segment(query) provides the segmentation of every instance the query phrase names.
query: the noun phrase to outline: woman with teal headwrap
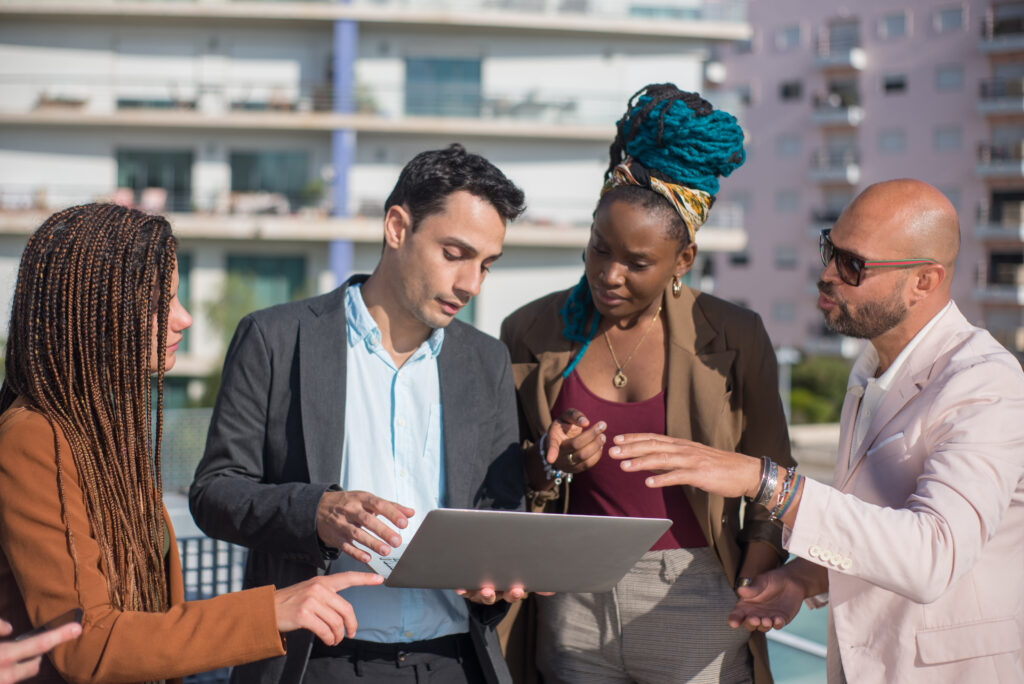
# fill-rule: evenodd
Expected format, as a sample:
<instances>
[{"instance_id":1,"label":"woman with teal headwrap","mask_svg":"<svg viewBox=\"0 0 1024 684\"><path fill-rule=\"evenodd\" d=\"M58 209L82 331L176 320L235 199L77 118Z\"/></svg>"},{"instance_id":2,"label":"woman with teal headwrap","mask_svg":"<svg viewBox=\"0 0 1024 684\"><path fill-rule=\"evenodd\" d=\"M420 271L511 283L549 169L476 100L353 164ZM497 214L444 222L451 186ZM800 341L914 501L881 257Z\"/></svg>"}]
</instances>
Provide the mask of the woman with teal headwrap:
<instances>
[{"instance_id":1,"label":"woman with teal headwrap","mask_svg":"<svg viewBox=\"0 0 1024 684\"><path fill-rule=\"evenodd\" d=\"M682 282L697 256L696 232L705 221L719 187L718 179L743 164L742 131L731 114L716 110L700 96L663 84L647 86L631 98L610 149L610 161L584 256L584 275L575 287L536 300L506 318L501 333L510 350L517 384L528 475L534 502L556 510L580 514L671 518L674 524L613 590L605 594L566 594L537 598L536 665L546 682L769 682L764 635L729 628L726 619L736 600L732 586L783 561L779 527L764 508L682 487L654 489L645 486L646 473L627 473L606 452L616 434L639 432L661 433L667 439L693 439L721 449L761 454L791 465L787 430L778 393L774 352L758 315L689 287ZM524 665L509 659L514 671Z\"/></svg>"}]
</instances>

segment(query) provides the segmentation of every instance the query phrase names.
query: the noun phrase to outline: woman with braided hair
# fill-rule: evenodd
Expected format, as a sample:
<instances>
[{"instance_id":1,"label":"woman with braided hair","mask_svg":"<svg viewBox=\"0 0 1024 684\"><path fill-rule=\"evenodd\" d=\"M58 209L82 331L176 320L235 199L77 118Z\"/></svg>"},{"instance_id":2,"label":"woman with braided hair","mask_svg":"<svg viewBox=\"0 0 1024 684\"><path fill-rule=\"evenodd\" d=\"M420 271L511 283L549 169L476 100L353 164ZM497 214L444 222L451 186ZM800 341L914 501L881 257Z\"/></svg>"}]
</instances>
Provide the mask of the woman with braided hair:
<instances>
[{"instance_id":1,"label":"woman with braided hair","mask_svg":"<svg viewBox=\"0 0 1024 684\"><path fill-rule=\"evenodd\" d=\"M160 467L164 373L174 365L176 348L192 319L177 298L178 278L174 238L166 219L114 205L77 206L53 215L31 236L23 253L12 307L4 384L0 393L0 612L18 634L75 608L83 609L81 637L56 647L42 664L37 682L131 682L160 680L284 654L283 633L305 627L332 644L355 632L356 622L349 605L336 592L348 586L379 583L370 573L349 573L317 578L282 590L267 586L193 603L184 602L181 567L174 534L162 502Z\"/></svg>"},{"instance_id":2,"label":"woman with braided hair","mask_svg":"<svg viewBox=\"0 0 1024 684\"><path fill-rule=\"evenodd\" d=\"M742 132L733 116L715 109L698 95L663 84L647 86L631 98L610 151L611 157L584 256L584 275L576 286L529 303L503 321L501 336L510 349L521 412L527 473L535 501L566 513L671 518L673 525L610 593L566 594L537 598L536 664L545 682L771 682L763 634L730 629L727 618L736 600L733 585L779 564L786 557L780 546L780 527L764 508L682 487L652 488L645 484L646 473L625 472L608 452L617 434L643 432L693 440L731 451L765 454L791 465L786 424L778 394L774 351L758 315L684 285L683 277L693 265L697 249L695 235L711 208L719 179L743 163Z\"/></svg>"}]
</instances>

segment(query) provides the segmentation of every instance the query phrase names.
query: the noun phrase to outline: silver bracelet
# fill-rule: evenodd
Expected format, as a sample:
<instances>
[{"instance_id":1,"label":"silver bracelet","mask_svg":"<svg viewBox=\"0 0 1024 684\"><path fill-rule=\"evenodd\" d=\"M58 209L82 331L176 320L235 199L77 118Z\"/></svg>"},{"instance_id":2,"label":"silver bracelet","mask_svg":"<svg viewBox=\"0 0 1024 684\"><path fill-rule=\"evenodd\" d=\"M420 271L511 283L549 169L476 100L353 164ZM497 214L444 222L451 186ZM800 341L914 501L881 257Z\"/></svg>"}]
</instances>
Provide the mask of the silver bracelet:
<instances>
[{"instance_id":1,"label":"silver bracelet","mask_svg":"<svg viewBox=\"0 0 1024 684\"><path fill-rule=\"evenodd\" d=\"M778 466L775 462L768 459L768 465L767 472L763 477L762 485L763 489L759 490L758 495L754 502L766 508L771 501L778 481L778 475L779 471Z\"/></svg>"},{"instance_id":2,"label":"silver bracelet","mask_svg":"<svg viewBox=\"0 0 1024 684\"><path fill-rule=\"evenodd\" d=\"M770 516L770 520L774 521L778 518L785 503L789 496L796 471L796 467L792 466L787 469L786 475L776 501L776 505L771 512Z\"/></svg>"},{"instance_id":3,"label":"silver bracelet","mask_svg":"<svg viewBox=\"0 0 1024 684\"><path fill-rule=\"evenodd\" d=\"M770 460L766 455L761 457L761 464L760 483L756 493L753 497L749 497L749 500L753 502L760 499L766 487L767 482L766 477L769 468Z\"/></svg>"}]
</instances>

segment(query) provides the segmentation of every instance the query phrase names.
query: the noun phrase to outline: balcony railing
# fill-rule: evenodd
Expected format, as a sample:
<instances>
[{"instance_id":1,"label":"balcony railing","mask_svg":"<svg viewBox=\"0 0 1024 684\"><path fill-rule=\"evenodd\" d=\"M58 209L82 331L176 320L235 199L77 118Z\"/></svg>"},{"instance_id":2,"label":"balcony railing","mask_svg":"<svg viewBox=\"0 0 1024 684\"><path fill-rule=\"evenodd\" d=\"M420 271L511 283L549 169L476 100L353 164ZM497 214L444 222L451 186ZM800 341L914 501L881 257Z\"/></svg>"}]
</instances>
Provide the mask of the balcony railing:
<instances>
[{"instance_id":1,"label":"balcony railing","mask_svg":"<svg viewBox=\"0 0 1024 684\"><path fill-rule=\"evenodd\" d=\"M814 181L825 183L839 183L855 185L859 182L860 171L859 162L859 153L854 149L846 150L818 150L811 157L811 174Z\"/></svg>"},{"instance_id":2,"label":"balcony railing","mask_svg":"<svg viewBox=\"0 0 1024 684\"><path fill-rule=\"evenodd\" d=\"M1024 79L1018 78L1014 79L997 79L982 81L979 87L979 94L978 111L983 114L995 114L1024 113Z\"/></svg>"},{"instance_id":3,"label":"balcony railing","mask_svg":"<svg viewBox=\"0 0 1024 684\"><path fill-rule=\"evenodd\" d=\"M866 53L860 44L860 40L848 36L841 39L831 39L827 33L818 37L815 45L814 64L819 68L837 68L861 70L865 67L867 62Z\"/></svg>"},{"instance_id":4,"label":"balcony railing","mask_svg":"<svg viewBox=\"0 0 1024 684\"><path fill-rule=\"evenodd\" d=\"M976 220L976 235L982 239L996 241L1024 241L1024 201L1015 201L1004 200L991 203L982 203L978 205Z\"/></svg>"},{"instance_id":5,"label":"balcony railing","mask_svg":"<svg viewBox=\"0 0 1024 684\"><path fill-rule=\"evenodd\" d=\"M431 82L358 84L352 92L339 93L329 84L321 82L275 82L240 80L223 84L185 79L117 79L40 75L0 75L0 89L4 94L0 111L25 113L36 112L101 115L143 111L177 111L212 117L230 116L235 113L276 115L342 112L392 120L419 117L464 118L532 122L561 125L611 125L621 116L627 96L620 92L564 89L527 88L513 89L479 84L441 83Z\"/></svg>"},{"instance_id":6,"label":"balcony railing","mask_svg":"<svg viewBox=\"0 0 1024 684\"><path fill-rule=\"evenodd\" d=\"M977 164L976 168L978 175L985 177L1009 177L1016 178L1024 176L1024 140L1011 143L999 144L983 143L978 146L977 153Z\"/></svg>"},{"instance_id":7,"label":"balcony railing","mask_svg":"<svg viewBox=\"0 0 1024 684\"><path fill-rule=\"evenodd\" d=\"M579 17L610 20L637 20L683 22L720 22L741 23L747 20L747 0L690 0L681 2L666 0L646 0L639 2L616 0L350 0L341 4L336 0L179 0L173 4L184 6L198 6L205 9L236 5L257 5L295 6L298 15L304 5L330 10L334 8L341 17L347 11L360 11L370 19L368 12L397 14L413 12L444 13L450 15L537 15L549 17ZM32 0L31 4L24 0L0 0L0 10L5 5L35 5L43 8L47 5L70 6L115 6L158 4L157 0Z\"/></svg>"},{"instance_id":8,"label":"balcony railing","mask_svg":"<svg viewBox=\"0 0 1024 684\"><path fill-rule=\"evenodd\" d=\"M851 95L843 95L839 93L830 93L826 96L816 95L813 101L812 121L817 125L834 126L834 125L853 126L859 125L863 118L863 110L860 105L859 96Z\"/></svg>"}]
</instances>

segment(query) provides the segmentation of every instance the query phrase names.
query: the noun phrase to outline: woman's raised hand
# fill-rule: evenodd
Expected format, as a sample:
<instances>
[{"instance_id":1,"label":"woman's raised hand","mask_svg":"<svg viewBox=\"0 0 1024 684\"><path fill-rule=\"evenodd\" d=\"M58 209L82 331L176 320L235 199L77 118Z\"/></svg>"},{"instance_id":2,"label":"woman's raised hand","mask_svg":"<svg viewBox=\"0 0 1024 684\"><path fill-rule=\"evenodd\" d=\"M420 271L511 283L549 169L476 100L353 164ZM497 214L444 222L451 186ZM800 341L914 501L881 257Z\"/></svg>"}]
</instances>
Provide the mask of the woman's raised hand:
<instances>
[{"instance_id":1,"label":"woman's raised hand","mask_svg":"<svg viewBox=\"0 0 1024 684\"><path fill-rule=\"evenodd\" d=\"M42 656L59 644L77 637L81 634L81 624L74 622L19 641L0 641L0 684L10 684L35 676L38 672ZM0 638L11 634L11 625L0 619Z\"/></svg>"},{"instance_id":2,"label":"woman's raised hand","mask_svg":"<svg viewBox=\"0 0 1024 684\"><path fill-rule=\"evenodd\" d=\"M607 438L604 432L607 426L602 420L591 426L589 420L580 410L569 408L552 423L547 433L545 460L554 468L569 473L579 473L594 467L601 457L603 448Z\"/></svg>"}]
</instances>

